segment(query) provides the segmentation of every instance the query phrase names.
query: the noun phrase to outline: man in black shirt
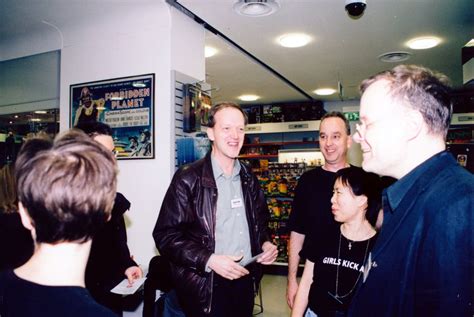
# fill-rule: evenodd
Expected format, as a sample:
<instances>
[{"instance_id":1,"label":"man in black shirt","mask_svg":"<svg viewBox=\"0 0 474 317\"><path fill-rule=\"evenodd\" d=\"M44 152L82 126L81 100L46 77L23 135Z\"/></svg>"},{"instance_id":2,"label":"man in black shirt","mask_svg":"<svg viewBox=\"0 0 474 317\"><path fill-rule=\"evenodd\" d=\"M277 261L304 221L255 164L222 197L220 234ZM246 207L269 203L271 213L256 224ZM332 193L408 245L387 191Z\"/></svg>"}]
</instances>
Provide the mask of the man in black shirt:
<instances>
[{"instance_id":1,"label":"man in black shirt","mask_svg":"<svg viewBox=\"0 0 474 317\"><path fill-rule=\"evenodd\" d=\"M303 174L300 179L297 186L291 215L289 224L291 232L290 239L288 271L287 300L289 307L292 308L298 287L296 276L300 257L299 253L305 243L315 234L327 229L335 224L331 211L331 199L336 173L339 169L350 166L347 162L347 151L351 145L350 130L349 122L341 112L329 112L321 120L319 138L320 148L325 160L324 166L316 168Z\"/></svg>"}]
</instances>

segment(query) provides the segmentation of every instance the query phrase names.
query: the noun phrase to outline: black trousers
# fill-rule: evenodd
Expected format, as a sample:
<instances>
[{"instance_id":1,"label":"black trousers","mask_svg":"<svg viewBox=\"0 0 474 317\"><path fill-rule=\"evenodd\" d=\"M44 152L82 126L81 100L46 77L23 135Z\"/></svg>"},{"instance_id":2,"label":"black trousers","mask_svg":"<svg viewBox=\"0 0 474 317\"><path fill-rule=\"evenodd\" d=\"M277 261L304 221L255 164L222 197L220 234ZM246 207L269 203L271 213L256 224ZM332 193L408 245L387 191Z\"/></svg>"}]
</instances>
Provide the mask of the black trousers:
<instances>
[{"instance_id":1,"label":"black trousers","mask_svg":"<svg viewBox=\"0 0 474 317\"><path fill-rule=\"evenodd\" d=\"M210 317L251 317L253 313L254 301L254 288L253 279L248 275L235 280L228 280L219 276L220 275L214 274L214 280L212 306Z\"/></svg>"},{"instance_id":2,"label":"black trousers","mask_svg":"<svg viewBox=\"0 0 474 317\"><path fill-rule=\"evenodd\" d=\"M209 314L189 308L181 304L181 308L187 317L250 317L253 315L254 297L254 288L253 279L248 275L236 280L227 280L214 273L211 312Z\"/></svg>"}]
</instances>

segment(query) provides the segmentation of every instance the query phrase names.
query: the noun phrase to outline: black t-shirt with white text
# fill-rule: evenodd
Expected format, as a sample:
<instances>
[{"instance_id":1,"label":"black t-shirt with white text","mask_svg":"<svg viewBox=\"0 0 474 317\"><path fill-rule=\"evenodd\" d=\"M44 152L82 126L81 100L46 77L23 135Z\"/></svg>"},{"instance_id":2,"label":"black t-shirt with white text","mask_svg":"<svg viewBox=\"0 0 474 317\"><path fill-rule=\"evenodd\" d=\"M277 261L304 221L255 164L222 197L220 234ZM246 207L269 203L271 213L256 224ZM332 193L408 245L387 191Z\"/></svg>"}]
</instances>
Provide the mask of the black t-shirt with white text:
<instances>
[{"instance_id":1,"label":"black t-shirt with white text","mask_svg":"<svg viewBox=\"0 0 474 317\"><path fill-rule=\"evenodd\" d=\"M313 281L309 292L308 305L318 316L324 317L326 313L334 311L347 311L351 300L354 294L358 281L363 278L364 262L367 258L376 240L377 235L365 241L351 241L347 239L341 234L339 226L333 230L327 231L324 236L319 236L316 238L301 251L307 259L314 262Z\"/></svg>"}]
</instances>

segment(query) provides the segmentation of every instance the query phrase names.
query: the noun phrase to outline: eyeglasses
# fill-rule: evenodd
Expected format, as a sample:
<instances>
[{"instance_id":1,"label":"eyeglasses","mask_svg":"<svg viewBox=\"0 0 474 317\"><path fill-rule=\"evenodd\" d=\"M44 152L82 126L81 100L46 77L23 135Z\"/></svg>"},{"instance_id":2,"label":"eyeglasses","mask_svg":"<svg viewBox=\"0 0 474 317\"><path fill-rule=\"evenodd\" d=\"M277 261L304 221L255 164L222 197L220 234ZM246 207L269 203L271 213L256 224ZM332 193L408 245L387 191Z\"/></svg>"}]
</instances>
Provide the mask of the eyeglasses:
<instances>
[{"instance_id":1,"label":"eyeglasses","mask_svg":"<svg viewBox=\"0 0 474 317\"><path fill-rule=\"evenodd\" d=\"M380 119L367 124L361 121L360 120L357 124L356 122L356 131L353 136L359 139L363 139L365 136L368 129L372 127L377 123L377 124L384 120L382 119Z\"/></svg>"}]
</instances>

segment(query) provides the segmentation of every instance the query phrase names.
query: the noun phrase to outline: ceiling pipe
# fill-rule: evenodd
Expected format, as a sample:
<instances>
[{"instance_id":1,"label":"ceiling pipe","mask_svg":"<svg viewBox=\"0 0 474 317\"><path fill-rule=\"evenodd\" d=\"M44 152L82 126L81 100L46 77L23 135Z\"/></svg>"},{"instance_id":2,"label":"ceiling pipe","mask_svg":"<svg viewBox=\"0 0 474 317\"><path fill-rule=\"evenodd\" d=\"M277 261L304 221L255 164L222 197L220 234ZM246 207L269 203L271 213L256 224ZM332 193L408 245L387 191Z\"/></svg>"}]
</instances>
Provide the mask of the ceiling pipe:
<instances>
[{"instance_id":1,"label":"ceiling pipe","mask_svg":"<svg viewBox=\"0 0 474 317\"><path fill-rule=\"evenodd\" d=\"M178 2L178 0L166 0L166 2L192 19L196 22L202 25L205 29L214 34L220 37L246 55L258 64L267 70L275 76L281 80L289 86L311 101L316 101L313 97L307 93L274 69L249 52L232 40L198 16Z\"/></svg>"}]
</instances>

